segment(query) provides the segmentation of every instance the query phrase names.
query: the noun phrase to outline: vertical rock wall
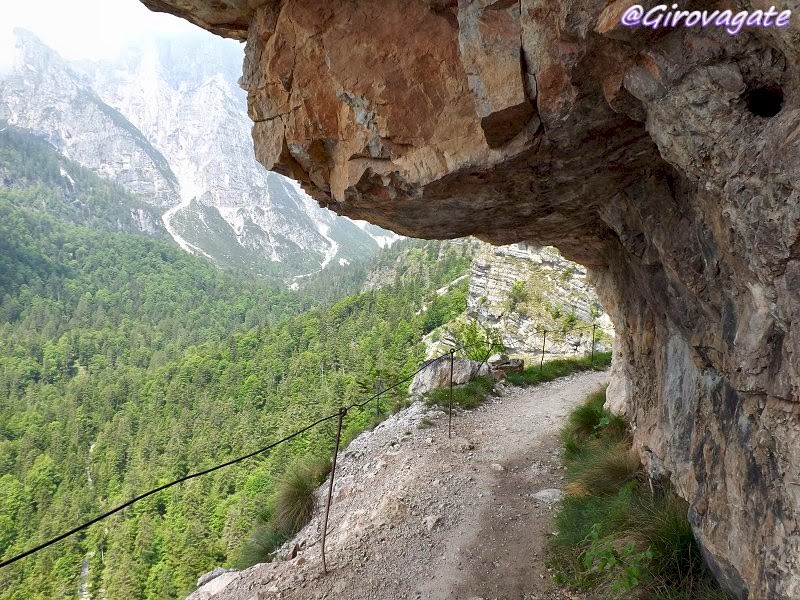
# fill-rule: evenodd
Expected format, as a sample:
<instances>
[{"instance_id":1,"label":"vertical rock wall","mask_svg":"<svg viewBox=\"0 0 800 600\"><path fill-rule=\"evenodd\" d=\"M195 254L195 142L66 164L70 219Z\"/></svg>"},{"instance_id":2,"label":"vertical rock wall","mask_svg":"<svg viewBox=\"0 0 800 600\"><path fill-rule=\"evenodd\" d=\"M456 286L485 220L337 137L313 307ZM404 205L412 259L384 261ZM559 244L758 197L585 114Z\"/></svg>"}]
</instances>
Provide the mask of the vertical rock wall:
<instances>
[{"instance_id":1,"label":"vertical rock wall","mask_svg":"<svg viewBox=\"0 0 800 600\"><path fill-rule=\"evenodd\" d=\"M148 6L176 13L219 33L248 40L242 85L247 89L257 156L264 164L300 180L319 202L340 213L368 220L409 236L449 238L473 234L498 245L526 240L559 248L566 257L588 266L618 332L612 397L623 404L635 427L635 440L653 476L668 476L691 505L690 518L710 562L724 584L741 598L800 598L800 324L800 85L800 6L785 28L750 28L734 36L720 28L630 29L618 25L631 0L471 0L224 0L143 0ZM727 9L721 3L688 1L681 9ZM770 8L760 0L734 0L742 9Z\"/></svg>"},{"instance_id":2,"label":"vertical rock wall","mask_svg":"<svg viewBox=\"0 0 800 600\"><path fill-rule=\"evenodd\" d=\"M609 351L614 333L613 326L587 279L587 273L584 267L563 258L555 248L537 246L524 243L502 246L479 243L470 268L469 294L467 300L467 315L480 323L498 329L507 350L514 353L539 355L544 341L546 354L552 356L583 354L591 351L593 332L595 351Z\"/></svg>"}]
</instances>

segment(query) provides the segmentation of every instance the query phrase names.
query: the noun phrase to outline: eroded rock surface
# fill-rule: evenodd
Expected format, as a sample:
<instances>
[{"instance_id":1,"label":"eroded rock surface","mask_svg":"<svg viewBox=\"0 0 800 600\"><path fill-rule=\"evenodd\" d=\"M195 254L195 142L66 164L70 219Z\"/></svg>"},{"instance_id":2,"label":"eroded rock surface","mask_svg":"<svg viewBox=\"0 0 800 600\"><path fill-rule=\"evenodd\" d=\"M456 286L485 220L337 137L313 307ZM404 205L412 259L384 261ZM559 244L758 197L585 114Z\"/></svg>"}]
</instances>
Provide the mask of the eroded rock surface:
<instances>
[{"instance_id":1,"label":"eroded rock surface","mask_svg":"<svg viewBox=\"0 0 800 600\"><path fill-rule=\"evenodd\" d=\"M563 258L556 249L523 243L500 246L478 243L476 254L471 263L466 313L483 325L497 329L501 333L504 346L508 351L521 354L539 355L544 340L546 354L551 357L591 352L594 323L594 351L610 351L614 333L613 327L587 278L587 272L584 267ZM543 340L543 331L548 332Z\"/></svg>"},{"instance_id":2,"label":"eroded rock surface","mask_svg":"<svg viewBox=\"0 0 800 600\"><path fill-rule=\"evenodd\" d=\"M318 201L339 213L368 220L406 235L447 238L473 234L499 245L525 240L557 246L566 257L589 266L618 333L612 389L634 423L636 441L654 476L668 476L691 505L691 519L711 564L725 585L742 598L800 598L800 402L800 324L800 121L798 75L800 7L785 29L752 28L733 36L720 29L624 29L617 19L632 1L455 0L142 0L151 7L174 12L220 33L248 40L242 85L247 89L257 155L264 164L300 180ZM769 8L763 0L738 0L741 9ZM718 9L710 2L688 2L680 8Z\"/></svg>"}]
</instances>

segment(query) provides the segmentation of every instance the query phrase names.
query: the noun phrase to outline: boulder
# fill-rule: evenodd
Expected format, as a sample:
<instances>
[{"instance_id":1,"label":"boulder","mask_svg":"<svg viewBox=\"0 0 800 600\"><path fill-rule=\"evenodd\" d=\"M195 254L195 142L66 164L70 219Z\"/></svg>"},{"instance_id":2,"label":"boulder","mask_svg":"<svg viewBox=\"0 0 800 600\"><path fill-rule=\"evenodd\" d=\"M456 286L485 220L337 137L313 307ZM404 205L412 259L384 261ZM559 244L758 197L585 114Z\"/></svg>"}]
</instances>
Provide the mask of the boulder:
<instances>
[{"instance_id":1,"label":"boulder","mask_svg":"<svg viewBox=\"0 0 800 600\"><path fill-rule=\"evenodd\" d=\"M420 397L433 389L450 386L450 361L448 356L436 361L416 375L409 387L409 394L416 397ZM489 376L489 370L486 364L467 359L455 358L453 364L453 385L460 385L468 382L477 376Z\"/></svg>"},{"instance_id":2,"label":"boulder","mask_svg":"<svg viewBox=\"0 0 800 600\"><path fill-rule=\"evenodd\" d=\"M218 567L217 568L198 579L198 589L188 596L186 600L210 600L223 592L229 586L235 582L240 578L240 573L232 569L225 569Z\"/></svg>"},{"instance_id":3,"label":"boulder","mask_svg":"<svg viewBox=\"0 0 800 600\"><path fill-rule=\"evenodd\" d=\"M506 372L520 372L524 371L524 359L510 359L505 365L501 365L498 367Z\"/></svg>"},{"instance_id":4,"label":"boulder","mask_svg":"<svg viewBox=\"0 0 800 600\"><path fill-rule=\"evenodd\" d=\"M509 356L505 354L494 354L489 358L487 362L491 368L507 363L509 360Z\"/></svg>"},{"instance_id":5,"label":"boulder","mask_svg":"<svg viewBox=\"0 0 800 600\"><path fill-rule=\"evenodd\" d=\"M211 571L206 573L198 578L197 583L197 588L203 587L204 585L226 573L231 573L235 572L235 569L228 569L220 567L217 567Z\"/></svg>"},{"instance_id":6,"label":"boulder","mask_svg":"<svg viewBox=\"0 0 800 600\"><path fill-rule=\"evenodd\" d=\"M512 372L520 372L524 371L524 360L516 358L512 359L505 355L496 355L506 359L497 361L493 364L490 364L490 373L498 380L502 380L506 378L507 373Z\"/></svg>"}]
</instances>

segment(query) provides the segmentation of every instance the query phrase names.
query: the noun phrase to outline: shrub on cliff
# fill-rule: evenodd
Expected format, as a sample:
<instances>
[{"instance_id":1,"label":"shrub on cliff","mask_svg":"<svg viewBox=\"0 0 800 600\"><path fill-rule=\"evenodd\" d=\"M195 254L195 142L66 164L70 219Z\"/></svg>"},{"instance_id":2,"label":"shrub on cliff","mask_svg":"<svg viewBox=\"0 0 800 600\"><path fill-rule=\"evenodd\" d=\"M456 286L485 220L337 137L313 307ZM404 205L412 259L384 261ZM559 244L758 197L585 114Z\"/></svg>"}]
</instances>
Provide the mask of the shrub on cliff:
<instances>
[{"instance_id":1,"label":"shrub on cliff","mask_svg":"<svg viewBox=\"0 0 800 600\"><path fill-rule=\"evenodd\" d=\"M315 499L314 492L317 486L306 466L292 466L284 473L279 481L275 497L275 509L273 515L274 522L278 531L288 534L292 534L299 530L308 520L315 506Z\"/></svg>"},{"instance_id":2,"label":"shrub on cliff","mask_svg":"<svg viewBox=\"0 0 800 600\"><path fill-rule=\"evenodd\" d=\"M315 505L315 490L327 477L330 472L331 460L321 456L312 456L292 463L280 478L275 492L259 517L259 521L252 534L242 548L236 561L238 567L245 568L257 563L269 561L276 550L307 523L313 512Z\"/></svg>"},{"instance_id":3,"label":"shrub on cliff","mask_svg":"<svg viewBox=\"0 0 800 600\"><path fill-rule=\"evenodd\" d=\"M501 331L489 325L482 324L475 320L469 320L465 322L456 322L449 328L448 337L453 340L456 346L462 349L464 357L480 363L485 362L491 354L504 350Z\"/></svg>"}]
</instances>

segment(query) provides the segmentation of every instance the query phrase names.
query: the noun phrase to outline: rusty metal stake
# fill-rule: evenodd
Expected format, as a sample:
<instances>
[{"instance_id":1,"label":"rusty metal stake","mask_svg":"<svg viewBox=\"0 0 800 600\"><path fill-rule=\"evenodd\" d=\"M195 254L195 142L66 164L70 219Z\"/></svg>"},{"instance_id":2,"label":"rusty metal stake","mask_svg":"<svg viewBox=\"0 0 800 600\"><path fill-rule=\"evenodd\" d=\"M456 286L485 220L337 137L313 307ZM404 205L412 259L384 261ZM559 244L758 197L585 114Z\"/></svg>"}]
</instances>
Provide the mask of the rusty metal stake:
<instances>
[{"instance_id":1,"label":"rusty metal stake","mask_svg":"<svg viewBox=\"0 0 800 600\"><path fill-rule=\"evenodd\" d=\"M593 323L592 326L591 350L591 361L592 367L594 364L593 360L594 362L595 340L595 336L596 324Z\"/></svg>"},{"instance_id":2,"label":"rusty metal stake","mask_svg":"<svg viewBox=\"0 0 800 600\"><path fill-rule=\"evenodd\" d=\"M545 346L546 342L547 330L543 330L543 339L542 352L540 364L540 372L543 368L543 364L545 353Z\"/></svg>"},{"instance_id":3,"label":"rusty metal stake","mask_svg":"<svg viewBox=\"0 0 800 600\"><path fill-rule=\"evenodd\" d=\"M337 434L336 437L335 450L332 461L332 467L330 477L329 487L323 526L322 537L322 544L321 549L322 553L323 571L326 576L328 572L326 561L325 548L327 529L332 496L335 473L343 423L343 419L347 412L347 408L340 408L339 413Z\"/></svg>"},{"instance_id":4,"label":"rusty metal stake","mask_svg":"<svg viewBox=\"0 0 800 600\"><path fill-rule=\"evenodd\" d=\"M448 438L451 438L452 430L452 412L453 390L453 383L454 361L454 357L455 349L450 349L450 383L449 406Z\"/></svg>"}]
</instances>

